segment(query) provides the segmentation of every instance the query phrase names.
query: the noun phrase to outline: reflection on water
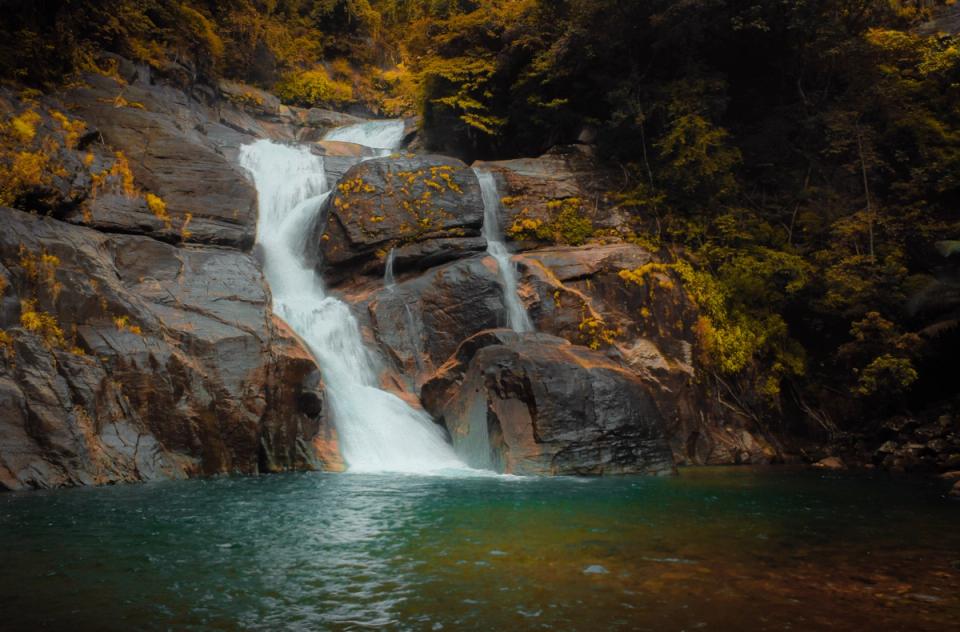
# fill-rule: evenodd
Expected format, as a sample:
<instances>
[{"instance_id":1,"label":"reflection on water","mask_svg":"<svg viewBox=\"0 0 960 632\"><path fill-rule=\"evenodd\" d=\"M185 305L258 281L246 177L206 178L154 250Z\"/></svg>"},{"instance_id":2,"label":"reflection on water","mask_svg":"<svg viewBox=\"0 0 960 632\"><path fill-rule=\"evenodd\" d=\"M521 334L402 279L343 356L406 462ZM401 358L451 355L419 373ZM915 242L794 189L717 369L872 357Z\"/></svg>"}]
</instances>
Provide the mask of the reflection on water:
<instances>
[{"instance_id":1,"label":"reflection on water","mask_svg":"<svg viewBox=\"0 0 960 632\"><path fill-rule=\"evenodd\" d=\"M685 470L678 479L533 479L304 474L0 495L0 609L3 629L177 627L232 629L557 629L561 630L826 629L947 630L960 619L960 504L947 501L934 483L771 469Z\"/></svg>"}]
</instances>

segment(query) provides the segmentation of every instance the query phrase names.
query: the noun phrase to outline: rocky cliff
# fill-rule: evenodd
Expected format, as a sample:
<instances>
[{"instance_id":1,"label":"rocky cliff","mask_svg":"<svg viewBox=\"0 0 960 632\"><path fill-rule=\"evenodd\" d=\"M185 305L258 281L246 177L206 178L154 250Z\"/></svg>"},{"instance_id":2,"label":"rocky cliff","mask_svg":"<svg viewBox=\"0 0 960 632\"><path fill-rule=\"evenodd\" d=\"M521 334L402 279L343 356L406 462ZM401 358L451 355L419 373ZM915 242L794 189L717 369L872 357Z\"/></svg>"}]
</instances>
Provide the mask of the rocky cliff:
<instances>
[{"instance_id":1,"label":"rocky cliff","mask_svg":"<svg viewBox=\"0 0 960 632\"><path fill-rule=\"evenodd\" d=\"M310 143L338 184L308 249L329 285L355 308L368 339L388 358L383 384L424 406L449 432L455 445L480 439L486 465L517 473L668 473L675 464L763 462L782 457L782 449L770 434L731 412L700 376L695 307L672 272L656 267L658 254L617 237L618 216L604 196L611 175L585 146L557 148L543 157L490 163L502 195L501 222L517 250L521 300L541 334L521 336L504 331L503 302L495 261L484 253L480 192L473 172L458 159L409 153L363 161L363 148L319 140L324 130L356 121L345 114L283 107L272 95L228 82L215 89L118 60L118 77L91 76L60 94L30 98L9 91L0 95L0 108L8 118L31 112L57 176L38 183L0 212L0 352L0 485L9 489L95 484L238 472L249 473L301 468L342 469L333 423L325 413L320 369L300 342L270 310L270 294L255 253L256 191L236 162L238 147L259 137ZM393 250L397 284L386 288L382 278L388 251ZM648 266L652 280L641 284L622 273ZM582 236L570 213L590 219L591 234Z\"/></svg>"}]
</instances>

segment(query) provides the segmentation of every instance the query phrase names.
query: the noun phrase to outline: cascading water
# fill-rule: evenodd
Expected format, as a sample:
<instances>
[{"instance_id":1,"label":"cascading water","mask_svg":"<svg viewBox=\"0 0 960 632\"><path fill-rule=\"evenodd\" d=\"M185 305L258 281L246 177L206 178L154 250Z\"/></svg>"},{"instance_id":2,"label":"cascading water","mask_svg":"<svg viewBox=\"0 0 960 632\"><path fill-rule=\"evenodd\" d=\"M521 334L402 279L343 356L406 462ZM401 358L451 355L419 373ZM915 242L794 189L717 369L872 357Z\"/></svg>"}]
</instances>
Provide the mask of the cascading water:
<instances>
[{"instance_id":1,"label":"cascading water","mask_svg":"<svg viewBox=\"0 0 960 632\"><path fill-rule=\"evenodd\" d=\"M425 413L414 409L398 397L378 387L377 357L364 345L358 323L346 303L325 295L322 283L304 257L305 241L328 194L322 159L306 149L261 140L241 148L240 163L252 174L259 196L258 242L263 252L265 274L272 291L274 311L302 338L316 358L323 372L327 397L339 435L342 453L351 471L426 472L464 468L445 439L443 432Z\"/></svg>"},{"instance_id":2,"label":"cascading water","mask_svg":"<svg viewBox=\"0 0 960 632\"><path fill-rule=\"evenodd\" d=\"M474 168L481 190L484 212L482 234L487 243L487 251L496 261L498 265L500 281L502 287L508 327L519 333L535 331L533 325L520 300L517 291L518 281L516 268L505 245L499 225L499 196L493 176L490 172Z\"/></svg>"},{"instance_id":3,"label":"cascading water","mask_svg":"<svg viewBox=\"0 0 960 632\"><path fill-rule=\"evenodd\" d=\"M369 121L334 129L324 136L324 140L330 140L353 143L377 150L380 155L388 155L402 144L404 136L405 124L402 119L391 119L393 120Z\"/></svg>"},{"instance_id":4,"label":"cascading water","mask_svg":"<svg viewBox=\"0 0 960 632\"><path fill-rule=\"evenodd\" d=\"M391 291L393 290L396 284L394 273L395 249L391 248L386 258L384 276L384 284L387 289Z\"/></svg>"}]
</instances>

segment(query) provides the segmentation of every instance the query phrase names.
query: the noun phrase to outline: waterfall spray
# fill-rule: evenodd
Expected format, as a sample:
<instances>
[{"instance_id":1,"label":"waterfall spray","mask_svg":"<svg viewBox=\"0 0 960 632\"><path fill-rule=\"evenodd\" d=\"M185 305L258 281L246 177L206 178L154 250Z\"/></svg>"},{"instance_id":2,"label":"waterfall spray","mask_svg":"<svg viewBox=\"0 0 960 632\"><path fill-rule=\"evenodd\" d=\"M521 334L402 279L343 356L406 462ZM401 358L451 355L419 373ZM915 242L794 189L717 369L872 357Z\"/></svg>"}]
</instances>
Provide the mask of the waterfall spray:
<instances>
[{"instance_id":1,"label":"waterfall spray","mask_svg":"<svg viewBox=\"0 0 960 632\"><path fill-rule=\"evenodd\" d=\"M519 333L535 331L533 325L520 300L517 291L518 281L516 267L511 260L509 252L505 246L499 224L499 213L500 203L495 181L492 173L474 168L481 190L484 209L484 216L482 234L487 243L487 251L497 262L500 282L502 287L508 327Z\"/></svg>"},{"instance_id":2,"label":"waterfall spray","mask_svg":"<svg viewBox=\"0 0 960 632\"><path fill-rule=\"evenodd\" d=\"M342 453L351 471L388 471L421 472L463 468L441 430L425 412L413 408L397 396L378 387L379 359L363 342L359 325L347 304L325 294L322 282L304 256L305 239L310 235L328 194L322 159L306 149L261 140L241 148L240 163L252 174L259 196L258 241L263 251L265 274L272 290L274 311L301 337L317 360L323 374L328 401L340 440Z\"/></svg>"}]
</instances>

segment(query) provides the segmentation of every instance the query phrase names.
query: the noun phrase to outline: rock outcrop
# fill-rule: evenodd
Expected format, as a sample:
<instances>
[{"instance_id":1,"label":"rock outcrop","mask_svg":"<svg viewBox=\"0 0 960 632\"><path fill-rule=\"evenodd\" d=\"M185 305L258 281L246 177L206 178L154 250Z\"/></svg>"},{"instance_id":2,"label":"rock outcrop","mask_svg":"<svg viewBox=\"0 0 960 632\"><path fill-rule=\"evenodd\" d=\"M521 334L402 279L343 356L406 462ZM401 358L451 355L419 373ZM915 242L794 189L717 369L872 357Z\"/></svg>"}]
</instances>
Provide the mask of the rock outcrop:
<instances>
[{"instance_id":1,"label":"rock outcrop","mask_svg":"<svg viewBox=\"0 0 960 632\"><path fill-rule=\"evenodd\" d=\"M342 469L335 431L327 415L320 370L297 337L270 311L270 294L252 249L257 215L256 191L236 160L240 146L257 138L309 142L335 185L308 247L325 282L354 307L368 342L384 351L384 384L410 402L421 401L448 428L458 448L475 462L517 473L558 474L664 473L676 464L768 462L783 452L771 437L722 405L699 368L696 307L658 254L619 239L630 227L606 198L617 176L597 162L589 146L560 147L541 157L482 164L494 174L502 200L500 221L515 248L520 300L541 334L520 335L496 329L505 325L504 297L496 261L484 253L482 196L474 171L455 158L404 153L381 157L350 143L321 140L329 127L356 123L349 114L285 107L271 94L229 81L211 89L173 71L160 74L119 59L117 77L93 76L39 107L38 132L64 139L53 147L56 173L16 201L48 217L0 210L0 361L0 486L14 488L106 483L234 472L263 472L299 468ZM29 109L11 92L0 91L0 109L11 115ZM391 250L395 280L388 288L381 277ZM54 113L61 108L84 122L76 130ZM550 242L573 236L581 246L560 246Z\"/></svg>"},{"instance_id":2,"label":"rock outcrop","mask_svg":"<svg viewBox=\"0 0 960 632\"><path fill-rule=\"evenodd\" d=\"M401 270L412 267L424 268L464 256L485 247L485 242L479 237L483 215L483 206L478 182L472 171L459 161L446 157L405 155L364 161L347 171L329 200L326 221L319 228L320 266L325 279L335 284L353 276L367 274L382 275L385 257L391 248L396 248L396 267Z\"/></svg>"},{"instance_id":3,"label":"rock outcrop","mask_svg":"<svg viewBox=\"0 0 960 632\"><path fill-rule=\"evenodd\" d=\"M233 472L250 472L333 465L324 446L312 445L317 436L336 442L318 409L302 405L302 386L317 367L299 343L269 311L269 295L256 262L246 253L214 247L177 248L144 236L110 235L9 209L0 209L0 259L3 263L3 304L0 327L10 338L0 358L0 395L5 403L0 426L0 484L8 488L90 484Z\"/></svg>"},{"instance_id":4,"label":"rock outcrop","mask_svg":"<svg viewBox=\"0 0 960 632\"><path fill-rule=\"evenodd\" d=\"M566 205L570 206L578 219L588 221L591 229L596 231L629 232L629 219L625 213L617 208L610 196L622 183L622 176L597 160L594 147L584 145L556 146L541 157L475 163L475 166L491 171L494 175L501 196L500 223L509 233L513 232L517 247L522 250L532 249L543 245L543 240L535 238L537 229L546 230L557 221L560 210Z\"/></svg>"},{"instance_id":5,"label":"rock outcrop","mask_svg":"<svg viewBox=\"0 0 960 632\"><path fill-rule=\"evenodd\" d=\"M517 474L659 474L672 472L673 462L660 413L644 382L603 355L547 334L519 334L505 330L486 331L464 341L450 361L422 388L425 408L447 427L459 452L472 465Z\"/></svg>"},{"instance_id":6,"label":"rock outcrop","mask_svg":"<svg viewBox=\"0 0 960 632\"><path fill-rule=\"evenodd\" d=\"M124 85L109 77L90 75L85 77L86 85L65 93L62 99L74 114L80 116L112 151L121 151L128 163L137 186L163 200L171 220L166 223L152 214L146 203L117 204L117 199L108 196L93 198L86 209L78 209L66 218L71 221L110 231L144 233L170 240L178 239L187 220L190 241L248 248L253 243L256 220L256 192L235 161L230 159L240 145L252 138L220 123L215 113L175 88L140 80Z\"/></svg>"},{"instance_id":7,"label":"rock outcrop","mask_svg":"<svg viewBox=\"0 0 960 632\"><path fill-rule=\"evenodd\" d=\"M155 80L152 71L124 62L118 66L122 80L92 75L59 97L22 104L12 92L0 92L0 106L7 115L35 110L31 124L50 158L53 176L23 193L15 202L49 217L0 208L0 423L0 486L12 489L144 480L234 472L252 473L290 469L342 468L335 433L327 418L318 367L303 345L270 311L270 295L256 259L250 254L256 222L256 191L235 161L239 146L255 137L227 123L244 118L286 116L286 112L257 113L272 106L234 103L204 92L202 85L180 88Z\"/></svg>"}]
</instances>

